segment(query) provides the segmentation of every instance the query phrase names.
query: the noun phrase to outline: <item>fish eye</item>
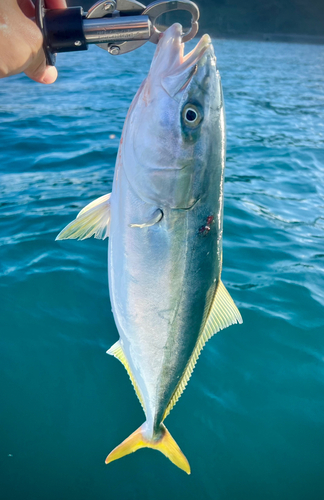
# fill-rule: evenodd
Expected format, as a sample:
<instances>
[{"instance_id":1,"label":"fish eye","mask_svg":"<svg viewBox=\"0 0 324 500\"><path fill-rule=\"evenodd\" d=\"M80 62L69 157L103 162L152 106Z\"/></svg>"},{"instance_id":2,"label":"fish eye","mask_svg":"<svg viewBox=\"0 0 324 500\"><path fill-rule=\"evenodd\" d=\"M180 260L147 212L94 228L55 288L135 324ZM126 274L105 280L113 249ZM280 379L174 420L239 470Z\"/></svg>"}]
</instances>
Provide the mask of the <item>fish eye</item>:
<instances>
[{"instance_id":1,"label":"fish eye","mask_svg":"<svg viewBox=\"0 0 324 500\"><path fill-rule=\"evenodd\" d=\"M185 116L187 121L191 122L195 122L198 116L196 111L194 109L190 108L188 108L186 112L186 116Z\"/></svg>"},{"instance_id":2,"label":"fish eye","mask_svg":"<svg viewBox=\"0 0 324 500\"><path fill-rule=\"evenodd\" d=\"M201 114L199 110L195 105L191 104L187 104L184 108L182 114L184 122L187 126L194 128L200 123L202 118Z\"/></svg>"}]
</instances>

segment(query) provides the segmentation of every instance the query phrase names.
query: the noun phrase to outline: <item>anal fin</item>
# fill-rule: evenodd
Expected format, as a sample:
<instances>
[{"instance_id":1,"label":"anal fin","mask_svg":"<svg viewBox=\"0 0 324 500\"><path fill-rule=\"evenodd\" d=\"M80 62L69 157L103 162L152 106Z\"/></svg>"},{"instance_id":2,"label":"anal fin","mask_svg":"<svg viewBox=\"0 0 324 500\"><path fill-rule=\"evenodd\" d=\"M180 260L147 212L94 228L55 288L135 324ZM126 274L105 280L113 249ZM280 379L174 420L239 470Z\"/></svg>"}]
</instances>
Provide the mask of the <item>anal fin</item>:
<instances>
[{"instance_id":1,"label":"anal fin","mask_svg":"<svg viewBox=\"0 0 324 500\"><path fill-rule=\"evenodd\" d=\"M200 354L205 344L213 335L231 325L243 322L241 315L229 293L223 283L220 280L206 319L205 324L199 336L195 347L183 374L173 394L164 414L163 419L165 419L182 394L190 378Z\"/></svg>"},{"instance_id":2,"label":"anal fin","mask_svg":"<svg viewBox=\"0 0 324 500\"><path fill-rule=\"evenodd\" d=\"M126 370L128 374L133 386L137 396L141 404L144 411L145 413L145 408L143 399L131 370L131 369L128 362L121 345L119 340L117 341L108 351L107 349L107 354L109 354L113 356L119 360L122 363Z\"/></svg>"}]
</instances>

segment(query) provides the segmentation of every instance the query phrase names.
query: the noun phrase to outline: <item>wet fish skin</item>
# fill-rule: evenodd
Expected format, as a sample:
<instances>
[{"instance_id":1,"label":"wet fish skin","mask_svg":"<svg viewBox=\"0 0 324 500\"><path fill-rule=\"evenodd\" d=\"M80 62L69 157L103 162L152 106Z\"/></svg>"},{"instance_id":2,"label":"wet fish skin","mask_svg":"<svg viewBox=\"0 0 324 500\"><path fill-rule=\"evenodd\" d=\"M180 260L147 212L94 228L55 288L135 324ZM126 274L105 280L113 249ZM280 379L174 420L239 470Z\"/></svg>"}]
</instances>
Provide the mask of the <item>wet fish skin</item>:
<instances>
[{"instance_id":1,"label":"wet fish skin","mask_svg":"<svg viewBox=\"0 0 324 500\"><path fill-rule=\"evenodd\" d=\"M240 314L221 283L223 212L223 185L226 149L224 108L221 84L211 41L206 34L188 56L183 56L182 28L176 23L166 31L159 43L148 76L135 96L125 122L117 159L111 198L104 197L83 210L75 221L60 233L58 239L107 235L107 225L110 232L108 258L109 286L112 308L120 339L108 352L121 360L130 376L145 413L146 422L107 457L106 464L143 446L159 449L178 466L189 473L190 466L179 448L164 426L163 421L183 391L202 347L211 335L220 329L241 320ZM194 123L188 119L196 114L198 119Z\"/></svg>"},{"instance_id":2,"label":"wet fish skin","mask_svg":"<svg viewBox=\"0 0 324 500\"><path fill-rule=\"evenodd\" d=\"M225 159L225 142L224 117L220 79L215 67L215 57L208 37L204 42L204 55L193 65L198 67L189 84L179 95L171 96L167 93L165 87L170 91L165 78L170 76L170 69L162 64L178 56L181 48L181 31L175 24L170 32L165 34L160 49L155 57L148 77L135 99L125 123L121 148L121 163L116 167L111 209L113 215L110 228L109 267L110 295L115 319L121 338L121 344L144 401L146 416L147 439L153 439L160 431L160 426L167 406L192 353L201 329L205 309L209 307L207 295L211 301L219 279L221 266L222 209L223 203L222 182ZM185 125L182 109L189 103L196 106L201 114L200 126L192 127ZM163 213L163 219L155 226L143 229L131 228L132 223L149 220L158 207ZM199 229L210 215L215 219L207 238L199 236ZM176 60L173 69L173 79L179 78L181 87L186 81L180 62Z\"/></svg>"}]
</instances>

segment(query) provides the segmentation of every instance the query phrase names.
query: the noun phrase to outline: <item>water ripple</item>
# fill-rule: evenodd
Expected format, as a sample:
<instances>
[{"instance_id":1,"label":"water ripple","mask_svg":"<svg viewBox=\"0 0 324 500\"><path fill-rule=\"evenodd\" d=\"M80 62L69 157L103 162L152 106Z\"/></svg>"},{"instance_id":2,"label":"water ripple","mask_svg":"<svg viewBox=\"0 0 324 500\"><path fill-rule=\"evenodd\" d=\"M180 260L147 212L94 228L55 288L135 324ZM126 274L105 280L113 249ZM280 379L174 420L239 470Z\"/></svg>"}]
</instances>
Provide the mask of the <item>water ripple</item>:
<instances>
[{"instance_id":1,"label":"water ripple","mask_svg":"<svg viewBox=\"0 0 324 500\"><path fill-rule=\"evenodd\" d=\"M323 476L324 286L324 46L216 40L214 44L223 83L227 117L227 165L225 191L223 280L241 310L244 323L221 332L206 345L187 389L170 417L170 429L191 462L193 474L189 482L159 455L148 451L112 464L113 469L101 469L102 456L141 423L140 409L122 367L105 356L105 350L118 339L110 308L107 284L107 241L55 242L55 236L87 203L111 190L115 159L126 111L142 79L146 76L154 49L153 45L114 59L95 47L84 53L58 55L59 80L46 88L18 75L0 82L0 131L2 146L0 153L0 290L1 326L0 373L2 406L1 419L1 445L6 454L13 454L14 467L4 461L2 485L10 498L26 497L41 499L52 492L52 498L63 498L73 490L76 498L103 500L109 498L164 499L172 487L172 498L254 499L299 500L324 498ZM317 494L309 492L313 484Z\"/></svg>"}]
</instances>

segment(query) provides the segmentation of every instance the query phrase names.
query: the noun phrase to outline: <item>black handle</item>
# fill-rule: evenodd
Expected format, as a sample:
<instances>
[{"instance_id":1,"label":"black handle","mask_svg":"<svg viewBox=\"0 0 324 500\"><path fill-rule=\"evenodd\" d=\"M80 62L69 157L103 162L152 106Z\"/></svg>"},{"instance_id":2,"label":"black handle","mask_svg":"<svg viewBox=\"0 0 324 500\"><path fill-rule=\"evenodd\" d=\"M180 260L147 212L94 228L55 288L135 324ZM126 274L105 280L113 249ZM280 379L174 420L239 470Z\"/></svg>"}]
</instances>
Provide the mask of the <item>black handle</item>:
<instances>
[{"instance_id":1,"label":"black handle","mask_svg":"<svg viewBox=\"0 0 324 500\"><path fill-rule=\"evenodd\" d=\"M45 10L44 0L36 0L35 4L36 12L36 22L43 35L43 47L48 65L55 65L57 52L66 52L84 50L88 48L83 30L83 12L82 7L75 7L63 9L55 9Z\"/></svg>"}]
</instances>

